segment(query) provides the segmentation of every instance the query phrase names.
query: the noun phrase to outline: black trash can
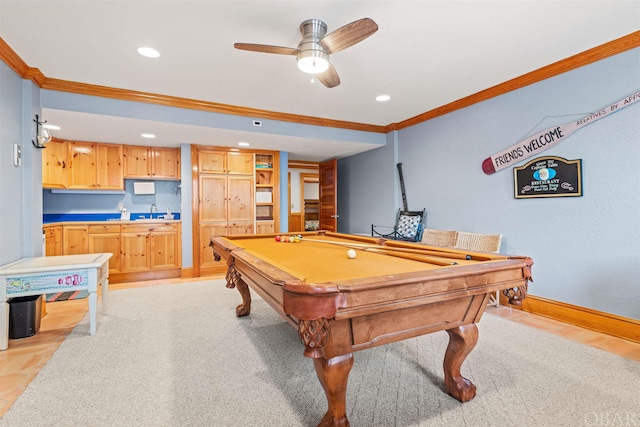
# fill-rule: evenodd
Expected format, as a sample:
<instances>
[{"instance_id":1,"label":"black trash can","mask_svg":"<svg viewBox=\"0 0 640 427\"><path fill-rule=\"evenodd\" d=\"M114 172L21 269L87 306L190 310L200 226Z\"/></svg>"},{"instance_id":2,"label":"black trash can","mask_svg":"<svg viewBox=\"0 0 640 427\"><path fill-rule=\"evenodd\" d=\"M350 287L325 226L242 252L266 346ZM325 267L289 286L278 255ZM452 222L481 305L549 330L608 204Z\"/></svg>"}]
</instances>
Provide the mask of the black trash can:
<instances>
[{"instance_id":1,"label":"black trash can","mask_svg":"<svg viewBox=\"0 0 640 427\"><path fill-rule=\"evenodd\" d=\"M15 339L29 337L35 335L40 328L42 304L42 295L27 296L12 298L7 301L9 304L9 339Z\"/></svg>"}]
</instances>

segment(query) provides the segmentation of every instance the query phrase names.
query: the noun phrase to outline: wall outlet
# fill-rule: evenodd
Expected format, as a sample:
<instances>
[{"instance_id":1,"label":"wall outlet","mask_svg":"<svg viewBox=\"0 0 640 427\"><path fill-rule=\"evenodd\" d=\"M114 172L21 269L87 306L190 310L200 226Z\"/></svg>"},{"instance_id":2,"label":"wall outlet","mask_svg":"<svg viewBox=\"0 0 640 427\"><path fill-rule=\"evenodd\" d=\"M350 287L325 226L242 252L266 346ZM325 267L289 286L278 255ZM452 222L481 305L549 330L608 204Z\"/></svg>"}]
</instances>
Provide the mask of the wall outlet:
<instances>
[{"instance_id":1,"label":"wall outlet","mask_svg":"<svg viewBox=\"0 0 640 427\"><path fill-rule=\"evenodd\" d=\"M21 166L21 146L18 144L13 144L13 162L14 166Z\"/></svg>"}]
</instances>

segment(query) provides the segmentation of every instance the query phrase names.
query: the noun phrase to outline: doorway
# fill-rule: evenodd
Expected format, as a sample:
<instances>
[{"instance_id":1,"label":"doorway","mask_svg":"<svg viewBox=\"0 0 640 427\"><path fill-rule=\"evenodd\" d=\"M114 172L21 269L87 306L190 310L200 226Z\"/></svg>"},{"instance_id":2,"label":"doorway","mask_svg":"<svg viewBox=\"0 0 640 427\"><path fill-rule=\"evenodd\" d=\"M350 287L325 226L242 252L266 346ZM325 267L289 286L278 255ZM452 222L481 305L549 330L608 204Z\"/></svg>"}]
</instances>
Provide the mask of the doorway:
<instances>
[{"instance_id":1,"label":"doorway","mask_svg":"<svg viewBox=\"0 0 640 427\"><path fill-rule=\"evenodd\" d=\"M289 180L288 227L288 232L301 232L305 230L305 199L312 201L319 199L319 183L318 164L311 162L290 162L288 176Z\"/></svg>"}]
</instances>

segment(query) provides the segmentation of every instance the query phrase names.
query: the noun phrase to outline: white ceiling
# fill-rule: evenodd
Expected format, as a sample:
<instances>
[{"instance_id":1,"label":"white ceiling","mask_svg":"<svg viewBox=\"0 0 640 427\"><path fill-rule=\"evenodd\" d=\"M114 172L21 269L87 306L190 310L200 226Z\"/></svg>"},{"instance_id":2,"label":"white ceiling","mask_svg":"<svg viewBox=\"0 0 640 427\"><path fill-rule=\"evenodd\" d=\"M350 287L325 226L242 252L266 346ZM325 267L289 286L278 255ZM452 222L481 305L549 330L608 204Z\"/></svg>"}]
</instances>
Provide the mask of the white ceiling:
<instances>
[{"instance_id":1,"label":"white ceiling","mask_svg":"<svg viewBox=\"0 0 640 427\"><path fill-rule=\"evenodd\" d=\"M0 0L0 36L29 66L40 69L45 77L272 111L383 126L402 121L636 31L640 30L640 1L528 0L489 1L418 0L408 1L237 0L227 1L205 0L92 0ZM289 151L292 159L317 160L354 154L372 148L376 145L250 133L101 116L45 109L43 118L63 128L53 134L61 138L135 144L152 144L139 138L140 130L158 135L152 145L176 145L183 142L207 145L234 145L240 140L250 140L252 147ZM298 27L302 21L315 17L327 22L329 32L364 16L375 20L380 29L367 39L330 57L341 78L341 85L330 90L297 69L294 57L234 50L233 42L241 42L296 47L301 38ZM142 45L156 48L162 55L156 60L140 57L135 50ZM389 94L392 100L382 104L373 99L380 94Z\"/></svg>"}]
</instances>

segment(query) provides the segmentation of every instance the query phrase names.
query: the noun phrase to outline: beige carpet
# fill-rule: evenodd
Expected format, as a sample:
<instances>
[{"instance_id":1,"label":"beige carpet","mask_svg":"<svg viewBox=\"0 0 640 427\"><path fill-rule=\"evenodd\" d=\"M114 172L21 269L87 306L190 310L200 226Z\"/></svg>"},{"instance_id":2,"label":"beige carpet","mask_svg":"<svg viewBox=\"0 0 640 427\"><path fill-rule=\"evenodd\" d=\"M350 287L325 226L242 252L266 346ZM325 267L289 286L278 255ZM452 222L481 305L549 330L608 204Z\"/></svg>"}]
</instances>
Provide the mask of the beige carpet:
<instances>
[{"instance_id":1,"label":"beige carpet","mask_svg":"<svg viewBox=\"0 0 640 427\"><path fill-rule=\"evenodd\" d=\"M237 291L226 289L222 280L213 281L111 291L108 315L99 314L97 335L90 337L87 316L75 329L0 422L0 426L315 426L326 410L326 401L310 360L304 357L297 333L254 294L253 315L238 320L233 311L240 299ZM640 363L626 359L487 314L479 324L480 341L463 366L463 374L475 383L479 392L474 400L462 404L442 392L442 361L448 338L444 332L356 353L348 391L348 415L353 427L388 426L526 426L640 425ZM637 424L619 424L628 419Z\"/></svg>"}]
</instances>

